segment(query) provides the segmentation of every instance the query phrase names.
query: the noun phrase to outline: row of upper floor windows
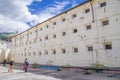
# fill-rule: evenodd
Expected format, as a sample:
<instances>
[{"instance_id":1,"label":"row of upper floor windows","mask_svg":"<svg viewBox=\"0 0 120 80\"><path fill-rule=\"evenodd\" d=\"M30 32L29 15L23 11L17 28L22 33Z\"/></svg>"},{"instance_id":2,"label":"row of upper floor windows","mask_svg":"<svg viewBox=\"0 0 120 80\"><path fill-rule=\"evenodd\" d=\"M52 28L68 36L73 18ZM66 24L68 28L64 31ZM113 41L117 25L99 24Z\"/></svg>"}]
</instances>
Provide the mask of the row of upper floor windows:
<instances>
[{"instance_id":1,"label":"row of upper floor windows","mask_svg":"<svg viewBox=\"0 0 120 80\"><path fill-rule=\"evenodd\" d=\"M101 8L106 6L106 2L102 2L101 4L100 2L100 6ZM90 12L90 8L86 8L85 10L84 8L84 12L85 14ZM73 15L72 13L72 18L78 17L76 16L78 15L74 13ZM62 22L65 22L66 20L66 18L62 18ZM34 32L29 32L29 34L26 34L29 35L30 34L31 36L33 33ZM54 25L55 25L58 23L56 22L51 23ZM49 28L49 25L46 25L46 29ZM41 31L44 29L41 27L40 30ZM23 36L25 35L21 36L21 38L25 37ZM35 30L36 33L38 30ZM52 27L53 29L55 28L53 27Z\"/></svg>"},{"instance_id":2,"label":"row of upper floor windows","mask_svg":"<svg viewBox=\"0 0 120 80\"><path fill-rule=\"evenodd\" d=\"M102 26L106 26L106 25L109 25L109 20L108 19L105 19L105 20L101 20ZM91 30L92 29L92 25L91 24L85 24L85 27L86 27L85 29L87 30ZM78 32L78 28L72 28L72 31L73 33L77 33ZM66 35L66 31L62 31L61 33L62 33L62 36L65 36ZM24 35L23 38L21 36L20 39L19 38L16 38L16 40L22 40L25 37ZM35 33L33 33L33 34L35 34L36 37L38 37L38 33L35 32ZM53 38L56 38L57 37L56 34L53 34ZM48 39L48 35L45 36L45 40L47 40ZM28 39L27 37L29 37L30 35L26 35L26 39ZM32 33L31 34L32 34ZM36 35L37 34L37 35Z\"/></svg>"},{"instance_id":3,"label":"row of upper floor windows","mask_svg":"<svg viewBox=\"0 0 120 80\"><path fill-rule=\"evenodd\" d=\"M41 55L48 55L50 53L54 54L54 55L60 52L56 52L58 51L56 49L52 49L51 52L47 50L43 50L45 51L43 52L40 51L31 53L32 52L26 53L16 54L16 56L35 56L38 55L36 56ZM103 44L104 48L102 49L107 50L111 50L112 48L112 43L110 42L105 43ZM88 45L90 46L86 46L86 48L87 52L91 52L95 51L96 49L94 51L94 49L93 45ZM80 52L78 47L72 47L72 53L80 53ZM60 50L62 51L59 53L66 54L67 53L67 49L65 48L61 48ZM26 50L26 49L25 48L25 50Z\"/></svg>"},{"instance_id":4,"label":"row of upper floor windows","mask_svg":"<svg viewBox=\"0 0 120 80\"><path fill-rule=\"evenodd\" d=\"M84 8L84 14L89 13L90 12L90 8L86 8L85 10ZM100 7L105 7L106 6L106 2L102 2L101 4L100 2ZM72 13L72 18L76 18L77 16L77 14L75 12L73 15ZM66 20L66 18L62 18L62 22L65 22ZM58 23L56 22L51 23L54 25L55 25ZM49 28L49 25L46 25L46 29ZM43 29L41 26L40 30L42 31ZM54 30L54 27L53 28Z\"/></svg>"},{"instance_id":5,"label":"row of upper floor windows","mask_svg":"<svg viewBox=\"0 0 120 80\"><path fill-rule=\"evenodd\" d=\"M57 34L52 34L52 38L50 35L47 35L43 37L39 38L40 43L42 41L44 41L50 39L50 38L53 39L57 38ZM36 43L38 38L34 39L32 40L34 41L27 40L27 42L25 44L21 43L18 45L19 47L22 46L29 44L30 44L34 43L32 44ZM72 29L72 33L74 34L78 33L78 29L77 28L73 28L75 29ZM67 36L67 32L66 31L62 31L61 33L61 37L62 35L64 39L64 36ZM109 24L109 22L110 21L106 20L104 21L103 22L103 26L104 26ZM86 25L86 30L90 30L92 27L90 24L88 25ZM28 42L29 42L29 43L28 44ZM15 44L16 46L16 43ZM14 44L13 43L13 45L14 45Z\"/></svg>"}]
</instances>

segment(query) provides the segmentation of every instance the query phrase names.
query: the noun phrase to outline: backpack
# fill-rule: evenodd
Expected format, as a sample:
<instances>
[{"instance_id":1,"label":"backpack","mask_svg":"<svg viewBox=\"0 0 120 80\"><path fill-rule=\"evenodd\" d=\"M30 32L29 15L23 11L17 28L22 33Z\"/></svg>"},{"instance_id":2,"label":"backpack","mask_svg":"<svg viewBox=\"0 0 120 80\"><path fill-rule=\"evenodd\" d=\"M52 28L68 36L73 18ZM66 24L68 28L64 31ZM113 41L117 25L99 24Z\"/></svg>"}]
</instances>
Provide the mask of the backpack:
<instances>
[{"instance_id":1,"label":"backpack","mask_svg":"<svg viewBox=\"0 0 120 80\"><path fill-rule=\"evenodd\" d=\"M13 61L10 61L10 65L13 65Z\"/></svg>"},{"instance_id":2,"label":"backpack","mask_svg":"<svg viewBox=\"0 0 120 80\"><path fill-rule=\"evenodd\" d=\"M30 64L26 61L25 64L28 65Z\"/></svg>"}]
</instances>

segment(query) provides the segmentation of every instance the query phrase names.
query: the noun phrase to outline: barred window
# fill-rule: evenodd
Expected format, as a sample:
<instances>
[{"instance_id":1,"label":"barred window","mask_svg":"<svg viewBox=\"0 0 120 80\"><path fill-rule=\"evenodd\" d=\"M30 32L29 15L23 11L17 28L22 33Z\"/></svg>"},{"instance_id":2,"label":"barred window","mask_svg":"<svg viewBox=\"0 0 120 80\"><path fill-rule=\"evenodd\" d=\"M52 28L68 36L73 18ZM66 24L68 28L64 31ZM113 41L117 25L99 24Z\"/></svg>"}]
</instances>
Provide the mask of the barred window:
<instances>
[{"instance_id":1,"label":"barred window","mask_svg":"<svg viewBox=\"0 0 120 80\"><path fill-rule=\"evenodd\" d=\"M76 14L73 14L72 17L75 18L76 16Z\"/></svg>"},{"instance_id":2,"label":"barred window","mask_svg":"<svg viewBox=\"0 0 120 80\"><path fill-rule=\"evenodd\" d=\"M104 26L109 24L109 21L108 20L104 20L103 22L102 20L102 25Z\"/></svg>"},{"instance_id":3,"label":"barred window","mask_svg":"<svg viewBox=\"0 0 120 80\"><path fill-rule=\"evenodd\" d=\"M102 2L101 4L100 2L100 7L105 7L106 6L106 2Z\"/></svg>"},{"instance_id":4,"label":"barred window","mask_svg":"<svg viewBox=\"0 0 120 80\"><path fill-rule=\"evenodd\" d=\"M48 40L48 36L47 37L46 35L45 40Z\"/></svg>"},{"instance_id":5,"label":"barred window","mask_svg":"<svg viewBox=\"0 0 120 80\"><path fill-rule=\"evenodd\" d=\"M88 47L88 51L93 51L93 46L88 46L87 49Z\"/></svg>"},{"instance_id":6,"label":"barred window","mask_svg":"<svg viewBox=\"0 0 120 80\"><path fill-rule=\"evenodd\" d=\"M73 33L77 33L77 29L73 29Z\"/></svg>"},{"instance_id":7,"label":"barred window","mask_svg":"<svg viewBox=\"0 0 120 80\"><path fill-rule=\"evenodd\" d=\"M47 28L50 26L46 25L46 29Z\"/></svg>"},{"instance_id":8,"label":"barred window","mask_svg":"<svg viewBox=\"0 0 120 80\"><path fill-rule=\"evenodd\" d=\"M34 51L33 53L34 57L36 54Z\"/></svg>"},{"instance_id":9,"label":"barred window","mask_svg":"<svg viewBox=\"0 0 120 80\"><path fill-rule=\"evenodd\" d=\"M77 53L78 52L78 48L73 48L74 53Z\"/></svg>"},{"instance_id":10,"label":"barred window","mask_svg":"<svg viewBox=\"0 0 120 80\"><path fill-rule=\"evenodd\" d=\"M62 53L66 53L66 50L65 49L61 49L62 51Z\"/></svg>"},{"instance_id":11,"label":"barred window","mask_svg":"<svg viewBox=\"0 0 120 80\"><path fill-rule=\"evenodd\" d=\"M53 25L56 25L56 22L54 22Z\"/></svg>"},{"instance_id":12,"label":"barred window","mask_svg":"<svg viewBox=\"0 0 120 80\"><path fill-rule=\"evenodd\" d=\"M56 38L56 35L54 33L53 38Z\"/></svg>"},{"instance_id":13,"label":"barred window","mask_svg":"<svg viewBox=\"0 0 120 80\"><path fill-rule=\"evenodd\" d=\"M106 50L111 49L112 49L112 43L105 43L105 48Z\"/></svg>"},{"instance_id":14,"label":"barred window","mask_svg":"<svg viewBox=\"0 0 120 80\"><path fill-rule=\"evenodd\" d=\"M85 13L91 12L90 11L89 7L88 9L85 9Z\"/></svg>"},{"instance_id":15,"label":"barred window","mask_svg":"<svg viewBox=\"0 0 120 80\"><path fill-rule=\"evenodd\" d=\"M87 25L86 28L87 30L91 29L91 25Z\"/></svg>"},{"instance_id":16,"label":"barred window","mask_svg":"<svg viewBox=\"0 0 120 80\"><path fill-rule=\"evenodd\" d=\"M56 54L56 50L52 50L52 53L55 54Z\"/></svg>"},{"instance_id":17,"label":"barred window","mask_svg":"<svg viewBox=\"0 0 120 80\"><path fill-rule=\"evenodd\" d=\"M65 36L66 34L66 32L62 32L62 35Z\"/></svg>"},{"instance_id":18,"label":"barred window","mask_svg":"<svg viewBox=\"0 0 120 80\"><path fill-rule=\"evenodd\" d=\"M63 23L66 19L64 18L62 19Z\"/></svg>"}]
</instances>

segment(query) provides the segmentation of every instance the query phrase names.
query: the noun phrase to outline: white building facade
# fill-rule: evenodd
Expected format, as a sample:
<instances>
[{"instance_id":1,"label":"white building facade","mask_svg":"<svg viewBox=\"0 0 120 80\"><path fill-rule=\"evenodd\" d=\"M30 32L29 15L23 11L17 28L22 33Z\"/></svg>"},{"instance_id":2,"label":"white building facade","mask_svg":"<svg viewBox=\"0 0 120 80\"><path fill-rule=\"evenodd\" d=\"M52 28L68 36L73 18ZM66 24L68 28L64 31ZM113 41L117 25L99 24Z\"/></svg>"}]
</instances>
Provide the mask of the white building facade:
<instances>
[{"instance_id":1,"label":"white building facade","mask_svg":"<svg viewBox=\"0 0 120 80\"><path fill-rule=\"evenodd\" d=\"M9 44L11 43L6 41L0 40L0 63L1 63L6 59L7 61L10 51L10 49Z\"/></svg>"},{"instance_id":2,"label":"white building facade","mask_svg":"<svg viewBox=\"0 0 120 80\"><path fill-rule=\"evenodd\" d=\"M93 64L102 64L109 67L120 67L120 8L120 0L92 0L91 2L89 1L75 7L67 11L49 19L17 35L13 38L12 37L11 54L11 58L14 58L15 62L18 63L23 63L25 58L28 58L29 62L33 64L33 63L37 63L43 65L48 65L69 66L90 66Z\"/></svg>"}]
</instances>

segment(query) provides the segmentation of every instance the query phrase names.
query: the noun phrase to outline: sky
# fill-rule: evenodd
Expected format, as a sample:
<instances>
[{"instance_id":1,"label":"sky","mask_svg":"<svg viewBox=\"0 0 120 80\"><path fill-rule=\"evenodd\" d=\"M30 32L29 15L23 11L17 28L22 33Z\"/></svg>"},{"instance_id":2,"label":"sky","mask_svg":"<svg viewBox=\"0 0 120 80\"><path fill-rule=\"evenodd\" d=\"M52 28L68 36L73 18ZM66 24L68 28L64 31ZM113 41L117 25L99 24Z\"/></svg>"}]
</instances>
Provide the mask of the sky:
<instances>
[{"instance_id":1,"label":"sky","mask_svg":"<svg viewBox=\"0 0 120 80\"><path fill-rule=\"evenodd\" d=\"M18 32L20 33L38 24L39 23L40 23L48 19L65 11L75 6L85 2L86 1L88 0L0 0L0 32Z\"/></svg>"}]
</instances>

